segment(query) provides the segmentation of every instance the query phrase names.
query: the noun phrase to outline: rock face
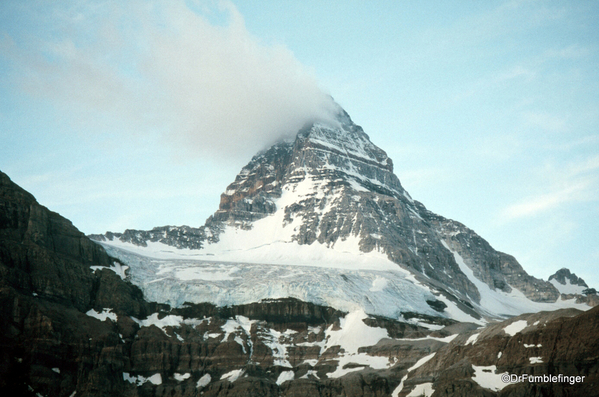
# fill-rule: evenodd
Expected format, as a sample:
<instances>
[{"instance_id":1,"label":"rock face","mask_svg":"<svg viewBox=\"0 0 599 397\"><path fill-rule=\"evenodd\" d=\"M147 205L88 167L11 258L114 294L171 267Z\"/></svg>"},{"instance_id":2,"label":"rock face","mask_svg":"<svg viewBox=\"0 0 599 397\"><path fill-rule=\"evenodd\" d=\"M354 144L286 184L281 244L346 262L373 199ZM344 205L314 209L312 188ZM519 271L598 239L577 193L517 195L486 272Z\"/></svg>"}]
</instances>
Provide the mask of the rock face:
<instances>
[{"instance_id":1,"label":"rock face","mask_svg":"<svg viewBox=\"0 0 599 397\"><path fill-rule=\"evenodd\" d=\"M599 307L584 313L572 310L526 315L484 328L437 317L427 317L428 329L417 325L365 314L360 310L349 313L293 299L279 299L225 307L208 304L186 304L176 308L145 301L140 290L129 282L128 269L75 229L68 220L38 204L33 197L0 174L0 390L11 396L274 396L406 396L409 392L451 396L480 395L540 396L547 395L591 396L598 387L598 351ZM501 372L585 376L583 383L521 383L498 389L491 381Z\"/></svg>"},{"instance_id":2,"label":"rock face","mask_svg":"<svg viewBox=\"0 0 599 397\"><path fill-rule=\"evenodd\" d=\"M577 277L575 274L571 273L569 269L563 268L556 272L556 273L549 277L549 282L552 283L561 294L561 299L574 299L578 302L584 303L592 307L599 305L599 296L594 288L589 288L582 278Z\"/></svg>"},{"instance_id":3,"label":"rock face","mask_svg":"<svg viewBox=\"0 0 599 397\"><path fill-rule=\"evenodd\" d=\"M115 242L144 246L149 242L156 242L179 248L187 248L210 252L214 260L233 261L247 261L250 255L261 253L254 263L278 263L282 252L291 246L308 247L323 247L332 251L344 251L351 240L357 252L365 254L382 254L401 269L411 272L419 283L475 318L516 314L486 308L481 294L498 292L506 295L517 291L533 302L555 302L561 296L554 284L529 276L512 256L496 251L485 240L463 225L428 211L423 204L412 199L393 172L393 163L384 151L373 144L362 128L354 123L346 112L339 108L336 123L313 123L301 129L294 140L276 144L253 158L243 169L222 195L219 208L207 221L204 227L196 228L168 226L147 231L128 230L123 233L109 233L89 237L108 244ZM321 256L314 256L313 262L320 266ZM235 249L240 253L237 257L229 256ZM226 243L234 240L236 235L234 248ZM241 237L240 231L250 231Z\"/></svg>"},{"instance_id":4,"label":"rock face","mask_svg":"<svg viewBox=\"0 0 599 397\"><path fill-rule=\"evenodd\" d=\"M187 305L178 309L146 302L138 288L126 281L127 270L73 227L69 221L39 205L32 196L11 182L6 175L0 173L0 388L8 395L99 396L191 395L222 396L307 395L388 395L393 376L387 373L395 359L401 355L415 360L443 343L437 343L403 347L401 354L380 347L372 355L358 352L361 345L375 344L386 337L399 338L427 336L431 331L421 327L357 313L351 316L333 309L291 299L276 300L231 307L218 307L209 304ZM360 332L368 339L363 343L355 343L351 330ZM368 369L374 359L382 373Z\"/></svg>"},{"instance_id":5,"label":"rock face","mask_svg":"<svg viewBox=\"0 0 599 397\"><path fill-rule=\"evenodd\" d=\"M599 384L599 307L582 313L573 309L524 315L458 336L450 343L440 348L431 359L404 379L403 386L396 395L405 396L412 390L425 385L434 391L433 396L585 396L597 395ZM503 373L512 375L509 382L502 380Z\"/></svg>"},{"instance_id":6,"label":"rock face","mask_svg":"<svg viewBox=\"0 0 599 397\"><path fill-rule=\"evenodd\" d=\"M576 274L571 273L569 269L563 267L554 274L549 277L549 281L556 280L560 284L565 286L569 284L574 286L578 286L588 288L588 285L584 281L584 280L576 276Z\"/></svg>"}]
</instances>

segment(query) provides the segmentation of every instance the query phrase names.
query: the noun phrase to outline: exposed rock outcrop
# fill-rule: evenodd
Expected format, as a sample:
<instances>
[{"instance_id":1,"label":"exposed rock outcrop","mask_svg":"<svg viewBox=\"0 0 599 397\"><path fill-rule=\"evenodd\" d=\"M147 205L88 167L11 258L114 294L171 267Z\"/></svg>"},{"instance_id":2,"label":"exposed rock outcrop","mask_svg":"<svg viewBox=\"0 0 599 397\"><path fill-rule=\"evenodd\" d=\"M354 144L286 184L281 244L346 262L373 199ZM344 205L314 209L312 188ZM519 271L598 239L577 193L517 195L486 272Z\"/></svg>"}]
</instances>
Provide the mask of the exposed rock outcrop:
<instances>
[{"instance_id":1,"label":"exposed rock outcrop","mask_svg":"<svg viewBox=\"0 0 599 397\"><path fill-rule=\"evenodd\" d=\"M199 228L169 226L146 231L127 230L123 233L109 233L90 237L108 244L117 241L144 247L149 242L158 242L178 248L189 248L214 252L214 259L233 262L247 260L243 255L261 252L261 263L277 264L282 251L291 245L324 247L334 250L350 239L361 253L383 254L400 268L411 272L418 282L454 304L462 311L475 318L521 314L514 312L491 311L482 304L481 295L485 290L509 294L515 289L534 302L556 302L560 295L554 284L529 275L512 256L494 250L489 243L465 226L428 211L423 204L413 200L393 172L393 163L384 151L372 143L362 128L354 123L346 112L339 108L337 123L313 123L303 127L292 141L280 142L253 157L221 196L219 209ZM235 247L224 246L219 250L220 245L229 236L248 229L255 233L235 240ZM219 253L229 254L235 250L241 253L237 258L220 259ZM270 223L264 230L258 227L267 218ZM320 258L317 254L312 261L318 265ZM272 228L281 232L273 236ZM282 241L286 246L274 246Z\"/></svg>"},{"instance_id":2,"label":"exposed rock outcrop","mask_svg":"<svg viewBox=\"0 0 599 397\"><path fill-rule=\"evenodd\" d=\"M585 312L569 309L523 315L488 327L458 336L450 343L440 348L432 359L413 372L404 381L404 386L397 395L405 396L419 385L426 383L435 391L434 396L596 396L599 382L599 307ZM501 378L505 374L513 375L508 381Z\"/></svg>"},{"instance_id":3,"label":"exposed rock outcrop","mask_svg":"<svg viewBox=\"0 0 599 397\"><path fill-rule=\"evenodd\" d=\"M569 284L583 287L588 288L588 286L583 279L576 276L576 274L570 272L570 270L566 268L562 268L555 273L549 277L548 281L555 279L559 284L565 285Z\"/></svg>"}]
</instances>

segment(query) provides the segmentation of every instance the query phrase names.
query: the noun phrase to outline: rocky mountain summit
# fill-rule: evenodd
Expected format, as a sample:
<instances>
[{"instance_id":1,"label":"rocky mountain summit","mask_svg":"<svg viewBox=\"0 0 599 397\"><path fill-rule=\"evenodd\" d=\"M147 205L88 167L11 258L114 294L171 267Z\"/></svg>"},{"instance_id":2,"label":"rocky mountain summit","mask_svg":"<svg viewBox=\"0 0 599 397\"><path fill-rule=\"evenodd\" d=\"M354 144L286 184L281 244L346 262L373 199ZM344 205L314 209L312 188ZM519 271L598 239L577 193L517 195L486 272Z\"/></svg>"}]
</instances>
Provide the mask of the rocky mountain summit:
<instances>
[{"instance_id":1,"label":"rocky mountain summit","mask_svg":"<svg viewBox=\"0 0 599 397\"><path fill-rule=\"evenodd\" d=\"M349 270L376 270L395 271L397 276L379 275L386 283L381 290L405 285L405 279L425 291L417 299L430 305L415 305L415 310L428 315L437 314L454 319L470 321L516 315L526 312L568 307L556 285L529 275L512 256L496 251L486 241L464 225L431 212L421 203L412 199L393 172L393 163L384 151L372 143L362 128L354 123L346 112L339 107L335 121L310 123L301 129L293 140L280 142L253 157L221 196L219 208L203 227L161 227L148 231L128 230L124 232L89 236L112 250L111 254L122 259L129 255L122 250L132 251L145 257L163 258L162 253L169 252L172 257L246 264L311 266L312 270L333 267ZM335 306L337 301L328 295L304 290L288 285L281 274L282 290L266 292L265 298L292 297ZM174 285L168 289L178 296L155 293L150 275L137 281L145 294L153 294L155 299L173 304L183 303ZM215 289L210 280L181 279L191 291ZM355 302L370 313L398 317L401 311L392 312L360 301ZM233 304L247 303L247 295L240 292L244 287L235 283L235 293L244 296L227 302ZM394 300L399 306L409 303L405 296ZM371 303L381 298L370 293L365 293ZM339 310L350 304L344 299ZM315 275L315 282L323 278ZM218 285L220 292L226 286Z\"/></svg>"},{"instance_id":2,"label":"rocky mountain summit","mask_svg":"<svg viewBox=\"0 0 599 397\"><path fill-rule=\"evenodd\" d=\"M242 305L217 306L209 303L186 303L176 307L149 301L131 279L136 270L112 256L77 230L68 220L38 204L33 197L0 172L0 391L9 396L217 396L221 397L296 396L545 396L550 395L593 396L599 386L599 307L583 312L573 309L523 315L485 326L415 313L427 326L368 314L358 308L350 312L289 298L268 300ZM533 380L514 381L521 375L554 375L554 381ZM501 375L513 374L510 383L501 382Z\"/></svg>"},{"instance_id":3,"label":"rocky mountain summit","mask_svg":"<svg viewBox=\"0 0 599 397\"><path fill-rule=\"evenodd\" d=\"M578 277L567 268L562 268L549 277L548 281L552 283L561 294L561 298L565 300L574 299L578 302L585 303L591 306L595 306L599 305L599 298L596 289L587 287L588 286L583 279Z\"/></svg>"},{"instance_id":4,"label":"rocky mountain summit","mask_svg":"<svg viewBox=\"0 0 599 397\"><path fill-rule=\"evenodd\" d=\"M570 272L570 270L566 268L562 268L555 273L549 277L548 281L550 282L554 280L562 286L570 285L574 287L582 287L587 290L588 286L583 279L576 276L576 274ZM557 284L553 283L555 285Z\"/></svg>"}]
</instances>

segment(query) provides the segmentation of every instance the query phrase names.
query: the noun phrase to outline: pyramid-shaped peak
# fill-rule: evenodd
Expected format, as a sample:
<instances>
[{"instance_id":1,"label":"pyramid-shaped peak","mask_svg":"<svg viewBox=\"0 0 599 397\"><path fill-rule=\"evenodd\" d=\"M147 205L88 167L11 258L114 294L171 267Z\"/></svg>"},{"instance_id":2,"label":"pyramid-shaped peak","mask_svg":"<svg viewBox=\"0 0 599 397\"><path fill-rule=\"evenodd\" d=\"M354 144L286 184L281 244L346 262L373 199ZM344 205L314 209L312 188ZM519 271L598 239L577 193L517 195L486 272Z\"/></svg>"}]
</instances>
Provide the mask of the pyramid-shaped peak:
<instances>
[{"instance_id":1,"label":"pyramid-shaped peak","mask_svg":"<svg viewBox=\"0 0 599 397\"><path fill-rule=\"evenodd\" d=\"M438 312L451 317L458 312L475 322L483 316L519 315L544 302L555 302L560 295L555 285L529 276L513 257L496 251L483 239L465 226L431 212L410 197L393 171L392 161L383 150L374 144L360 126L356 125L341 107L332 120L314 120L300 129L292 140L281 141L254 156L222 194L219 208L203 227L191 230L159 230L135 234L144 240L197 250L198 257L226 262L276 266L306 267L325 269L332 268L358 272L365 271L373 277L371 286L362 285L355 294L359 306L378 314L395 317L402 309L432 315ZM303 287L324 281L307 271L305 284L297 287L280 280L285 291L268 290L268 298L283 294L298 297L308 294ZM314 294L315 301L335 302L342 307L357 304L353 299L338 301L328 286L321 285ZM117 238L122 242L134 241L128 236L107 235L104 241ZM529 299L522 301L514 298L516 289ZM378 292L384 293L385 298L376 298ZM402 291L412 291L406 296Z\"/></svg>"}]
</instances>

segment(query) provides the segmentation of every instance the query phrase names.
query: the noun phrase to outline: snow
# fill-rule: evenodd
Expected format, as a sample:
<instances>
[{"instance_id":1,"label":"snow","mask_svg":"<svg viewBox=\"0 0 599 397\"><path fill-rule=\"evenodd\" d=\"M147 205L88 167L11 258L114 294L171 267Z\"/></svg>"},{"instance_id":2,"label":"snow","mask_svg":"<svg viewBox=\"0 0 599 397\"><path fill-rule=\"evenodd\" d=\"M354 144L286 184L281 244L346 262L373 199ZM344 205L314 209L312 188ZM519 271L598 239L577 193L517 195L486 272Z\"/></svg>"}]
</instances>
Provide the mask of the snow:
<instances>
[{"instance_id":1,"label":"snow","mask_svg":"<svg viewBox=\"0 0 599 397\"><path fill-rule=\"evenodd\" d=\"M524 344L524 347L527 348L531 348L538 347L538 348L542 347L542 344L536 344L538 345L532 344Z\"/></svg>"},{"instance_id":2,"label":"snow","mask_svg":"<svg viewBox=\"0 0 599 397\"><path fill-rule=\"evenodd\" d=\"M117 322L117 314L112 312L112 309L108 308L104 308L102 312L98 312L93 309L91 309L87 312L86 313L88 316L96 318L100 320L100 321L104 321L108 319L112 320L113 322Z\"/></svg>"},{"instance_id":3,"label":"snow","mask_svg":"<svg viewBox=\"0 0 599 397\"><path fill-rule=\"evenodd\" d=\"M483 325L485 324L485 321L477 319L473 317L459 309L455 302L447 298L442 294L436 297L436 299L441 301L446 304L446 309L445 307L444 312L448 313L449 317L460 322L468 322Z\"/></svg>"},{"instance_id":4,"label":"snow","mask_svg":"<svg viewBox=\"0 0 599 397\"><path fill-rule=\"evenodd\" d=\"M52 372L53 371L57 373L60 374L60 369L56 367L52 368Z\"/></svg>"},{"instance_id":5,"label":"snow","mask_svg":"<svg viewBox=\"0 0 599 397\"><path fill-rule=\"evenodd\" d=\"M396 387L392 393L392 397L398 397L400 392L403 390L404 385L404 381L407 379L408 375L406 374L401 380L400 384Z\"/></svg>"},{"instance_id":6,"label":"snow","mask_svg":"<svg viewBox=\"0 0 599 397\"><path fill-rule=\"evenodd\" d=\"M313 370L309 370L299 379L309 379L309 376L313 376L317 378L318 379L320 379L317 374L317 371Z\"/></svg>"},{"instance_id":7,"label":"snow","mask_svg":"<svg viewBox=\"0 0 599 397\"><path fill-rule=\"evenodd\" d=\"M494 290L488 285L474 276L474 272L465 262L459 253L451 249L447 242L442 240L442 244L452 253L460 269L476 287L481 295L480 304L473 303L481 313L486 313L493 317L501 316L503 317L516 316L525 313L535 313L541 311L551 311L564 308L576 308L583 311L591 308L585 304L577 304L574 299L564 301L560 300L553 303L549 303L535 302L527 298L523 293L512 286L512 290L509 294L499 290ZM447 304L447 301L440 297L438 298ZM452 317L459 321L463 321L456 317Z\"/></svg>"},{"instance_id":8,"label":"snow","mask_svg":"<svg viewBox=\"0 0 599 397\"><path fill-rule=\"evenodd\" d=\"M115 261L111 267L97 266L92 266L89 268L95 272L96 270L107 269L112 271L116 273L121 279L125 280L126 276L127 278L126 272L129 268L129 266L125 266Z\"/></svg>"},{"instance_id":9,"label":"snow","mask_svg":"<svg viewBox=\"0 0 599 397\"><path fill-rule=\"evenodd\" d=\"M434 392L434 390L432 386L433 384L429 382L425 383L424 383L416 385L415 388L405 397L419 397L424 396L429 397L430 395L431 397Z\"/></svg>"},{"instance_id":10,"label":"snow","mask_svg":"<svg viewBox=\"0 0 599 397\"><path fill-rule=\"evenodd\" d=\"M250 320L246 317L239 315L237 315L234 319L230 319L220 328L224 331L224 335L220 341L227 341L230 334L234 334L234 341L242 347L244 354L247 353L246 345L243 339L238 335L240 331L244 333L247 337L247 342L249 345L250 349L252 349L252 343L250 337L250 332L252 324L256 322L255 320Z\"/></svg>"},{"instance_id":11,"label":"snow","mask_svg":"<svg viewBox=\"0 0 599 397\"><path fill-rule=\"evenodd\" d=\"M582 294L582 291L586 289L587 287L571 284L570 279L566 278L565 279L565 284L562 284L555 279L551 279L549 282L553 284L560 293L561 294Z\"/></svg>"},{"instance_id":12,"label":"snow","mask_svg":"<svg viewBox=\"0 0 599 397\"><path fill-rule=\"evenodd\" d=\"M382 338L389 338L387 330L383 328L376 328L370 327L362 321L368 317L365 312L361 310L350 313L340 320L340 330L332 330L332 326L327 332L328 338L326 346L340 346L348 354L353 354L357 353L358 348L365 346L371 346L377 344Z\"/></svg>"},{"instance_id":13,"label":"snow","mask_svg":"<svg viewBox=\"0 0 599 397\"><path fill-rule=\"evenodd\" d=\"M225 227L217 243L207 244L200 250L179 249L157 242L147 242L147 247L139 247L116 239L101 243L110 254L130 266L129 278L132 283L140 287L148 300L179 307L187 301L195 303L208 302L221 306L245 304L262 300L291 297L348 312L360 309L366 312L398 319L403 310L435 316L440 314L426 304L426 300L441 300L448 306L441 315L460 321L484 324L486 320L478 320L460 310L456 304L443 296L435 297L429 287L417 282L412 274L389 260L383 251L375 249L367 254L359 250L360 237L352 234L329 245L316 242L309 245L300 245L294 239L298 227L304 223L303 215L297 214L290 220L285 218L285 208L304 199L320 198L324 205L316 210L319 217L334 209L335 204L351 187L343 186L332 192L327 190L328 180L299 172L297 180L283 185L281 197L275 200L276 212L252 223L252 230L244 230L231 226ZM515 289L509 294L491 289L488 285L477 279L459 255L452 252L460 268L480 291L481 301L478 310L492 317L516 315L565 307L590 308L573 300L559 302L553 305L532 302ZM325 133L328 143L343 152L352 153L362 159L373 160L367 141L336 143L327 139L332 132L323 127L315 136ZM329 164L325 167L344 171L356 185L352 188L357 191L365 177L358 170L360 160L352 160L346 165ZM385 184L385 177L378 181L369 179L368 183ZM433 330L435 325L421 324Z\"/></svg>"},{"instance_id":14,"label":"snow","mask_svg":"<svg viewBox=\"0 0 599 397\"><path fill-rule=\"evenodd\" d=\"M502 355L502 352L499 352L497 356L497 359L500 359Z\"/></svg>"},{"instance_id":15,"label":"snow","mask_svg":"<svg viewBox=\"0 0 599 397\"><path fill-rule=\"evenodd\" d=\"M474 345L476 342L480 334L481 333L478 333L471 335L466 342L465 345L469 345L470 344Z\"/></svg>"},{"instance_id":16,"label":"snow","mask_svg":"<svg viewBox=\"0 0 599 397\"><path fill-rule=\"evenodd\" d=\"M481 387L495 391L501 390L506 386L510 383L504 383L501 378L504 373L496 374L496 365L486 366L478 366L472 365L475 372L472 380L478 383Z\"/></svg>"},{"instance_id":17,"label":"snow","mask_svg":"<svg viewBox=\"0 0 599 397\"><path fill-rule=\"evenodd\" d=\"M141 327L149 327L153 325L159 328L168 336L166 332L166 327L179 327L183 324L194 326L201 324L205 321L209 321L209 319L185 319L184 321L182 316L171 315L167 315L160 319L158 313L154 313L145 319L141 320L134 317L130 317ZM175 334L178 340L183 341L185 340L182 337L176 333ZM217 336L221 336L218 333Z\"/></svg>"},{"instance_id":18,"label":"snow","mask_svg":"<svg viewBox=\"0 0 599 397\"><path fill-rule=\"evenodd\" d=\"M425 338L423 339L430 339L435 340L446 343L449 343L456 338L456 337L460 335L456 333L457 334L450 335L446 337L440 338L442 337L433 337L429 335Z\"/></svg>"},{"instance_id":19,"label":"snow","mask_svg":"<svg viewBox=\"0 0 599 397\"><path fill-rule=\"evenodd\" d=\"M316 242L309 245L299 245L292 239L296 232L294 228L301 224L303 220L300 215L291 223L285 223L285 208L307 197L312 197L317 193L324 197L324 190L328 182L318 181L313 175L307 175L302 181L285 185L281 197L275 201L278 210L273 214L252 223L252 230L244 230L228 225L220 235L218 243L208 244L201 250L178 249L158 242L147 242L147 247L141 247L115 239L111 241L102 242L102 245L125 249L134 253L158 259L215 259L222 262L312 266L352 270L362 269L395 271L400 267L396 264L390 261L384 253L376 251L365 253L359 250L360 238L352 235L343 240L338 240L332 247ZM206 278L201 274L197 275L184 271L179 277ZM326 213L334 201L335 197L327 196L328 208L323 209L322 214Z\"/></svg>"},{"instance_id":20,"label":"snow","mask_svg":"<svg viewBox=\"0 0 599 397\"><path fill-rule=\"evenodd\" d=\"M412 367L408 368L407 373L401 380L400 384L396 387L392 393L392 397L398 397L399 393L403 390L404 385L404 381L407 379L410 372L420 367L430 360L435 356L436 352L434 352L422 358L415 363ZM433 391L431 386L431 391L428 395L430 396ZM414 392L415 388L412 392Z\"/></svg>"},{"instance_id":21,"label":"snow","mask_svg":"<svg viewBox=\"0 0 599 397\"><path fill-rule=\"evenodd\" d=\"M436 352L434 352L422 358L416 362L413 366L408 369L408 373L420 367L430 360L435 356Z\"/></svg>"},{"instance_id":22,"label":"snow","mask_svg":"<svg viewBox=\"0 0 599 397\"><path fill-rule=\"evenodd\" d=\"M222 375L220 379L223 380L227 380L232 383L234 382L245 373L243 369L236 369L238 370L233 370L229 372Z\"/></svg>"},{"instance_id":23,"label":"snow","mask_svg":"<svg viewBox=\"0 0 599 397\"><path fill-rule=\"evenodd\" d=\"M196 385L197 388L202 388L209 384L211 381L211 375L209 374L205 374L199 379Z\"/></svg>"},{"instance_id":24,"label":"snow","mask_svg":"<svg viewBox=\"0 0 599 397\"><path fill-rule=\"evenodd\" d=\"M123 372L123 380L135 384L139 386L149 381L151 383L155 385L161 385L162 383L162 378L160 373L155 374L147 378L144 377L140 375L136 376L131 376L129 373Z\"/></svg>"},{"instance_id":25,"label":"snow","mask_svg":"<svg viewBox=\"0 0 599 397\"><path fill-rule=\"evenodd\" d=\"M288 360L287 347L281 343L281 338L284 334L273 329L268 329L266 332L262 331L260 335L263 343L271 349L271 353L273 358L273 364L279 366L290 368L292 368L292 366Z\"/></svg>"},{"instance_id":26,"label":"snow","mask_svg":"<svg viewBox=\"0 0 599 397\"><path fill-rule=\"evenodd\" d=\"M324 260L319 267L316 262L309 266L238 262L231 263L198 259L160 259L144 256L103 244L109 254L120 259L131 267L130 281L141 288L147 300L168 304L174 307L181 307L186 301L194 303L210 302L220 306L245 304L262 300L291 297L348 312L361 309L369 313L399 319L401 311L411 311L435 316L440 315L425 302L436 299L428 288L416 282L411 274L394 263L388 270L372 269L347 268L332 266ZM293 261L293 252L289 252L288 261ZM358 244L353 241L346 244ZM455 308L456 313L463 313Z\"/></svg>"},{"instance_id":27,"label":"snow","mask_svg":"<svg viewBox=\"0 0 599 397\"><path fill-rule=\"evenodd\" d=\"M175 278L177 278L184 281L201 279L199 280L210 280L217 281L232 280L236 278L231 275L235 273L240 269L235 267L231 268L227 268L222 271L219 269L206 269L190 267L186 267L182 269L173 269L175 272Z\"/></svg>"},{"instance_id":28,"label":"snow","mask_svg":"<svg viewBox=\"0 0 599 397\"><path fill-rule=\"evenodd\" d=\"M284 383L284 382L293 380L295 377L295 375L293 371L282 371L278 378L276 382L279 386Z\"/></svg>"},{"instance_id":29,"label":"snow","mask_svg":"<svg viewBox=\"0 0 599 397\"><path fill-rule=\"evenodd\" d=\"M182 374L178 373L174 373L174 378L178 381L183 381L191 377L191 374L189 373Z\"/></svg>"},{"instance_id":30,"label":"snow","mask_svg":"<svg viewBox=\"0 0 599 397\"><path fill-rule=\"evenodd\" d=\"M321 354L325 352L331 347L338 346L342 349L338 357L338 365L335 371L326 375L330 378L337 378L345 375L350 372L362 370L365 367L370 367L374 369L381 369L388 368L392 365L387 357L371 356L365 353L359 353L358 348L363 347L376 345L382 338L389 338L387 330L383 328L374 327L370 327L362 321L369 316L362 310L357 310L348 314L340 320L340 330L333 330L333 324L325 331L325 341L318 343L313 343L321 346ZM354 364L353 368L343 368L349 364Z\"/></svg>"},{"instance_id":31,"label":"snow","mask_svg":"<svg viewBox=\"0 0 599 397\"><path fill-rule=\"evenodd\" d=\"M183 321L183 317L174 315L168 315L159 320L159 313L154 313L147 318L143 320L139 320L134 317L130 317L141 326L139 327L148 327L154 325L163 330L166 334L165 329L167 326L176 327L180 327Z\"/></svg>"},{"instance_id":32,"label":"snow","mask_svg":"<svg viewBox=\"0 0 599 397\"><path fill-rule=\"evenodd\" d=\"M519 320L512 323L505 327L504 328L504 332L509 335L512 336L521 331L527 327L527 321L525 320Z\"/></svg>"},{"instance_id":33,"label":"snow","mask_svg":"<svg viewBox=\"0 0 599 397\"><path fill-rule=\"evenodd\" d=\"M388 281L387 279L383 277L377 276L373 282L372 281L372 286L370 289L371 292L376 292L384 290L387 286L388 285Z\"/></svg>"},{"instance_id":34,"label":"snow","mask_svg":"<svg viewBox=\"0 0 599 397\"><path fill-rule=\"evenodd\" d=\"M538 357L529 357L529 360L531 364L543 363L542 357L540 356L536 356Z\"/></svg>"}]
</instances>

